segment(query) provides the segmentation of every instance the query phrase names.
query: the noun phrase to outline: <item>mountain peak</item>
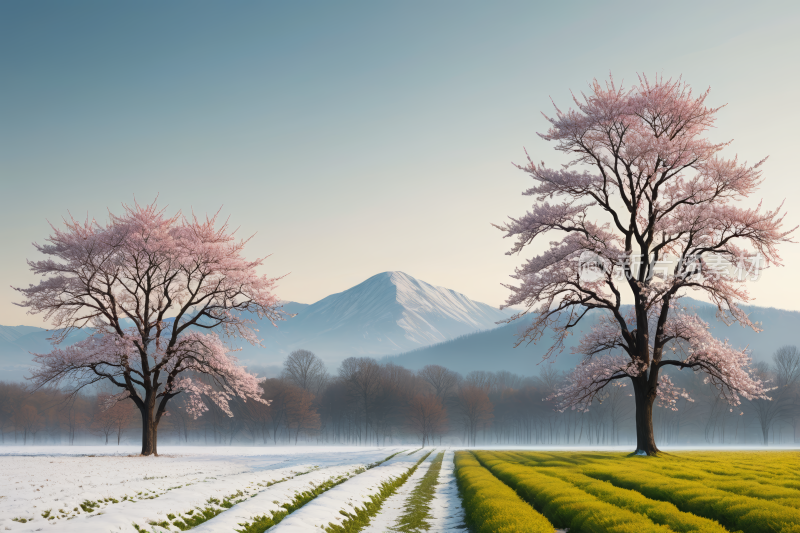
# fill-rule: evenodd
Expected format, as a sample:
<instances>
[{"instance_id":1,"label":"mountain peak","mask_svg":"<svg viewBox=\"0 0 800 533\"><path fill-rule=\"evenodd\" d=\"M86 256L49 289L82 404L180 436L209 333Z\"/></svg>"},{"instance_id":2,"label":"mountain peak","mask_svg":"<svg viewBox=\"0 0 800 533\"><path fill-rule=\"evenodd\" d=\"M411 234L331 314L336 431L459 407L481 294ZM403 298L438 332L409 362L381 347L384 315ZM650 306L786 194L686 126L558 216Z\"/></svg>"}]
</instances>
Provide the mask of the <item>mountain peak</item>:
<instances>
[{"instance_id":1,"label":"mountain peak","mask_svg":"<svg viewBox=\"0 0 800 533\"><path fill-rule=\"evenodd\" d=\"M483 303L473 301L461 293L442 287L432 285L401 271L386 271L375 275L344 291L329 296L305 308L288 324L292 337L299 338L291 343L292 348L318 349L320 353L343 352L350 355L388 355L448 340L467 333L494 328L497 322L506 318L508 314Z\"/></svg>"},{"instance_id":2,"label":"mountain peak","mask_svg":"<svg viewBox=\"0 0 800 533\"><path fill-rule=\"evenodd\" d=\"M308 348L327 361L333 363L350 356L381 356L397 354L449 340L470 333L495 328L498 322L508 317L508 313L470 299L465 295L447 288L432 285L401 271L387 271L375 275L348 289L328 296L310 305L286 301L284 309L295 316L279 323L277 328L262 320L257 327L265 348L236 343L243 349L237 356L247 365L262 365L276 363L292 350ZM0 328L0 349L3 343L9 344L8 353L24 351L17 345L26 332L16 328ZM37 333L37 343L43 334Z\"/></svg>"}]
</instances>

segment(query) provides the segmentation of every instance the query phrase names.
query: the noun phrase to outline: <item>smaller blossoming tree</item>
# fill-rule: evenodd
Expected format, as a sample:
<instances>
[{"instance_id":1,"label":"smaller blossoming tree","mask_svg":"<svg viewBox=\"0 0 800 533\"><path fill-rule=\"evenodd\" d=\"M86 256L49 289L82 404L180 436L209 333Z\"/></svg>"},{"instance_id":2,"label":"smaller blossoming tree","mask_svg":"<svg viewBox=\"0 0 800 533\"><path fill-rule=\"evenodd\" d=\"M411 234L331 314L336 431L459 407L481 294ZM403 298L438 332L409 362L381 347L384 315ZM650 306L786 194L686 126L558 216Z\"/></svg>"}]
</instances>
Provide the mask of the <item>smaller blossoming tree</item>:
<instances>
[{"instance_id":1,"label":"smaller blossoming tree","mask_svg":"<svg viewBox=\"0 0 800 533\"><path fill-rule=\"evenodd\" d=\"M738 205L753 194L762 180L761 162L751 166L720 154L729 143L713 143L706 136L719 109L705 106L708 91L697 96L681 81L640 78L640 84L627 91L610 81L604 86L594 81L590 94L573 98L577 109L557 110L548 132L540 136L570 158L570 162L557 170L529 160L521 167L535 182L524 194L536 198L533 210L498 227L517 241L508 254L515 254L547 233L550 247L517 269L506 305L526 307L507 321L513 321L530 312L535 316L517 343L537 341L547 331L555 331L555 341L546 358L559 353L567 336L594 310L602 311L599 320L575 350L585 358L568 377L568 385L557 392L562 407L586 410L604 387L626 379L632 383L636 409L637 454L653 455L658 452L653 433L652 409L655 402L673 409L682 393L664 372L668 367L702 372L723 398L736 405L741 399L767 398L764 385L751 374L749 354L711 335L708 325L681 305L680 298L693 290L717 305L719 318L759 330L738 305L751 299L744 284L761 264L780 265L777 245L791 240L780 211Z\"/></svg>"},{"instance_id":2,"label":"smaller blossoming tree","mask_svg":"<svg viewBox=\"0 0 800 533\"><path fill-rule=\"evenodd\" d=\"M187 411L195 418L207 410L204 396L232 417L229 403L234 397L265 403L256 377L246 372L217 333L258 344L251 316L269 319L273 325L284 316L273 290L277 280L256 273L264 259L248 260L241 255L247 240L236 240L227 223L217 224L217 215L203 219L167 215L154 204L126 206L122 215L109 214L108 223L65 221L65 229L54 228L45 245L33 244L47 259L27 262L34 273L46 277L38 284L16 289L26 297L20 304L33 314L40 313L55 326L53 352L35 355L36 366L30 378L36 386L62 383L76 392L93 383L108 381L120 389L109 401L131 400L137 407L142 417L142 455L157 454L157 428L170 400L181 393L188 394ZM72 330L91 327L91 336L67 347L58 346Z\"/></svg>"}]
</instances>

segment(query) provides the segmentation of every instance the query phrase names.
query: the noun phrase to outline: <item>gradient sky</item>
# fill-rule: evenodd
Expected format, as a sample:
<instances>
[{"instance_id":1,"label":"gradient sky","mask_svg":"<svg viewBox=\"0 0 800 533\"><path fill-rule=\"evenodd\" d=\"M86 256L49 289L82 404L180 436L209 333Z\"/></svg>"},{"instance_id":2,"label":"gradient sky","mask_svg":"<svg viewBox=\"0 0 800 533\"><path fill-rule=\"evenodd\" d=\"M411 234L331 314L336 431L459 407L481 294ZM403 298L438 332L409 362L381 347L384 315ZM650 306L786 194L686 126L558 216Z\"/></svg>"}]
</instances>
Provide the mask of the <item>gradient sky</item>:
<instances>
[{"instance_id":1,"label":"gradient sky","mask_svg":"<svg viewBox=\"0 0 800 533\"><path fill-rule=\"evenodd\" d=\"M755 198L771 208L785 199L790 227L800 223L797 167L800 71L800 2L525 2L360 2L54 1L4 0L0 5L0 325L42 325L40 318L10 304L19 299L9 286L35 281L24 261L35 256L31 243L49 235L47 220L57 222L69 212L104 219L107 207L117 212L122 202L158 200L170 209L204 213L221 209L245 235L254 233L251 256L271 254L265 272L276 275L290 273L278 290L283 299L311 303L385 270L401 270L430 283L455 289L476 300L499 306L508 294L500 285L523 259L503 255L511 243L489 224L524 212L531 202L519 195L530 180L510 163L523 161L526 147L534 159L557 165L563 159L535 134L547 128L540 111L551 112L550 98L568 108L571 90L582 91L595 76L635 82L637 72L683 78L700 91L711 85L710 105L729 104L719 115L714 140L735 140L728 154L753 162L769 154L765 183ZM800 244L783 247L786 268L769 271L751 290L758 305L800 310L796 275L800 261Z\"/></svg>"}]
</instances>

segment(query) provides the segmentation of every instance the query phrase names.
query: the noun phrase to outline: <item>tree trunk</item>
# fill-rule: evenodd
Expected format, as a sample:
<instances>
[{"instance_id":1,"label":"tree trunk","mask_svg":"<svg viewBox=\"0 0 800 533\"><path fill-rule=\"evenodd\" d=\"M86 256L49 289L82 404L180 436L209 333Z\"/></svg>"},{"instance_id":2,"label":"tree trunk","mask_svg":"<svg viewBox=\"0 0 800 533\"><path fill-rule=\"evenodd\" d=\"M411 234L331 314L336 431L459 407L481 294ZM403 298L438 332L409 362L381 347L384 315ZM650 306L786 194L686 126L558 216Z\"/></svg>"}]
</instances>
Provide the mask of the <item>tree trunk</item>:
<instances>
[{"instance_id":1,"label":"tree trunk","mask_svg":"<svg viewBox=\"0 0 800 533\"><path fill-rule=\"evenodd\" d=\"M633 382L636 414L635 413L637 440L637 448L634 454L652 456L656 455L660 452L655 443L653 425L653 406L656 396L656 390L650 387L647 374L643 374L635 378L631 378Z\"/></svg>"},{"instance_id":2,"label":"tree trunk","mask_svg":"<svg viewBox=\"0 0 800 533\"><path fill-rule=\"evenodd\" d=\"M151 455L158 455L157 450L157 422L155 419L155 399L146 397L140 410L142 417L142 447L141 454L146 456Z\"/></svg>"}]
</instances>

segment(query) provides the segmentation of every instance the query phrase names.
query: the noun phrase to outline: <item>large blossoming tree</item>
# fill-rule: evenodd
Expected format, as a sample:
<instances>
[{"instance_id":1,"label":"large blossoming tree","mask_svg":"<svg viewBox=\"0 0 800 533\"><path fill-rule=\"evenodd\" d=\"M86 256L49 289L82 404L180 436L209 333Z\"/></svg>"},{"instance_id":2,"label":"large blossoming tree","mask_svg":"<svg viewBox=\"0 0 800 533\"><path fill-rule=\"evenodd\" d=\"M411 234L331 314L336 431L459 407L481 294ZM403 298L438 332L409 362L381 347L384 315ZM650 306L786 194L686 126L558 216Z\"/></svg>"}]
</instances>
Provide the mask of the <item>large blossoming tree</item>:
<instances>
[{"instance_id":1,"label":"large blossoming tree","mask_svg":"<svg viewBox=\"0 0 800 533\"><path fill-rule=\"evenodd\" d=\"M605 386L631 380L636 409L637 454L655 455L658 451L653 434L652 411L656 399L671 407L681 392L664 373L666 366L702 372L723 398L736 405L744 398L766 398L764 385L752 375L748 353L712 336L707 325L678 301L689 291L697 291L717 305L720 318L758 330L738 305L750 299L744 284L766 266L781 264L776 245L789 240L780 211L740 206L737 202L752 195L761 181L761 162L751 166L720 154L729 143L715 143L705 137L719 109L705 106L708 91L696 97L684 82L640 77L638 85L628 91L610 81L602 85L595 80L588 95L573 98L576 108L565 112L557 108L548 133L539 135L570 159L561 169L531 162L520 166L536 183L523 193L537 199L532 210L498 227L517 241L508 254L517 254L539 237L547 235L549 247L517 269L506 306L523 305L525 310L509 318L509 322L529 313L534 317L517 342L537 342L546 331L553 331L555 341L544 358L555 357L563 348L565 339L586 316L600 317L574 350L585 357L568 378L566 386L557 392L562 408L587 409Z\"/></svg>"},{"instance_id":2,"label":"large blossoming tree","mask_svg":"<svg viewBox=\"0 0 800 533\"><path fill-rule=\"evenodd\" d=\"M157 428L170 400L182 393L187 394L186 409L195 418L207 410L203 395L232 417L228 402L235 397L264 403L257 378L242 368L218 333L258 344L251 317L268 318L273 324L282 318L281 304L273 292L276 281L256 272L264 259L247 260L242 255L246 240L237 240L226 223L218 224L216 216L203 219L167 215L154 205L126 207L121 215L110 214L108 223L65 221L65 228L55 228L45 245L33 244L47 259L28 262L32 272L45 277L39 284L16 289L26 297L19 305L41 314L56 327L51 353L34 355L37 365L30 376L35 385L63 384L77 391L96 382L108 381L121 390L111 401L132 400L142 415L142 455L157 454ZM90 337L64 348L58 346L72 330L91 327Z\"/></svg>"}]
</instances>

